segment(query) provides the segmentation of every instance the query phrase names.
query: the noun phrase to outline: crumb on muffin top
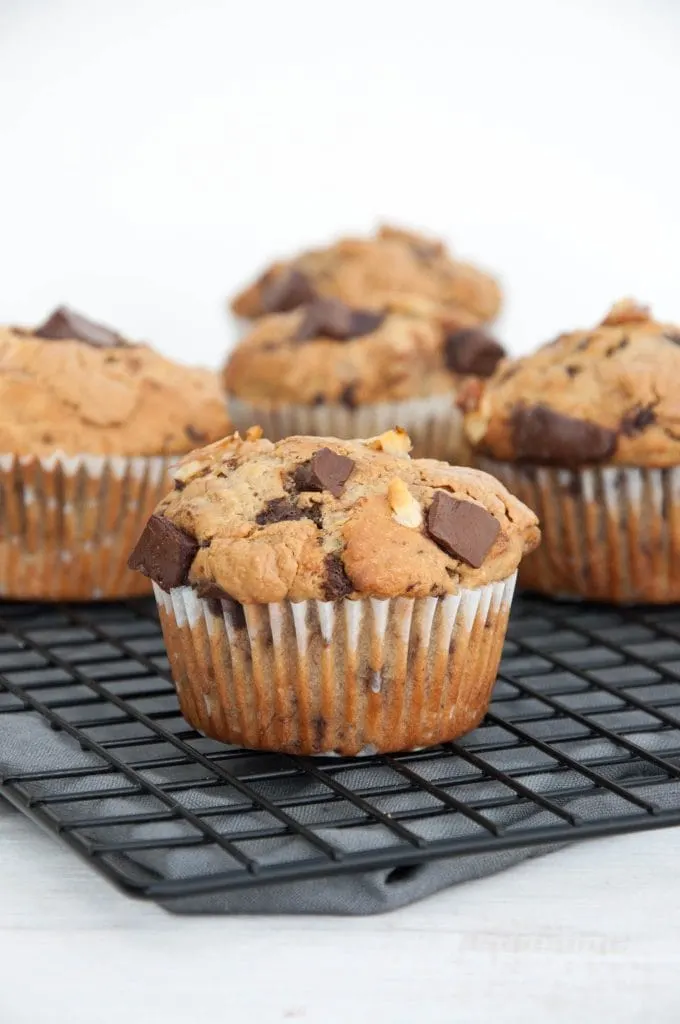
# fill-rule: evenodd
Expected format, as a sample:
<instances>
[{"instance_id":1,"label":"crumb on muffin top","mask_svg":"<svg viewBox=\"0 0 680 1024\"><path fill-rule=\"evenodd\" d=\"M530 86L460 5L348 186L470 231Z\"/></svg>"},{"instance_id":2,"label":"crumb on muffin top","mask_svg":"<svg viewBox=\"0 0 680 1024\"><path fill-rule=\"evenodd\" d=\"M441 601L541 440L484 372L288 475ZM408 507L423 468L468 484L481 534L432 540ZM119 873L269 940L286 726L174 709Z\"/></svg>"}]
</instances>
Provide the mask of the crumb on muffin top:
<instances>
[{"instance_id":1,"label":"crumb on muffin top","mask_svg":"<svg viewBox=\"0 0 680 1024\"><path fill-rule=\"evenodd\" d=\"M260 428L252 428L243 440L237 434L189 455L175 471L175 489L157 507L131 556L129 567L143 571L165 590L189 584L203 597L229 598L245 604L314 599L329 601L346 597L417 598L456 593L460 587L472 587L505 579L515 571L521 558L538 544L539 533L536 516L486 473L430 460L410 460L408 436L398 428L372 439L348 441L331 438L291 437L275 444L261 437Z\"/></svg>"},{"instance_id":2,"label":"crumb on muffin top","mask_svg":"<svg viewBox=\"0 0 680 1024\"><path fill-rule=\"evenodd\" d=\"M661 467L680 465L680 328L653 320L648 308L628 299L617 302L594 330L579 330L564 334L532 354L504 365L482 386L469 386L462 396L467 436L479 453L500 460L569 467L606 463L637 466Z\"/></svg>"},{"instance_id":3,"label":"crumb on muffin top","mask_svg":"<svg viewBox=\"0 0 680 1024\"><path fill-rule=\"evenodd\" d=\"M387 311L402 312L438 320L447 326L451 317L456 322L462 314L469 313L476 322L487 322L498 314L501 300L500 287L491 276L468 264L453 259L442 242L416 233L382 225L373 237L342 239L327 247L308 251L288 260L276 262L252 284L233 298L232 309L237 315L253 319L272 312L287 312L320 296L340 299L354 307L381 312Z\"/></svg>"},{"instance_id":4,"label":"crumb on muffin top","mask_svg":"<svg viewBox=\"0 0 680 1024\"><path fill-rule=\"evenodd\" d=\"M223 374L226 390L236 397L269 407L291 403L312 405L338 403L350 408L364 404L450 392L466 375L489 376L505 351L465 313L446 331L437 323L401 313L382 313L351 307L337 299L318 299L293 311L266 316L257 321L250 332L230 355Z\"/></svg>"},{"instance_id":5,"label":"crumb on muffin top","mask_svg":"<svg viewBox=\"0 0 680 1024\"><path fill-rule=\"evenodd\" d=\"M144 344L126 341L119 334L64 307L59 308L41 325L33 329L14 327L0 327L0 452L43 456L53 453L131 456L182 453L223 435L230 429L216 372L175 364Z\"/></svg>"}]
</instances>

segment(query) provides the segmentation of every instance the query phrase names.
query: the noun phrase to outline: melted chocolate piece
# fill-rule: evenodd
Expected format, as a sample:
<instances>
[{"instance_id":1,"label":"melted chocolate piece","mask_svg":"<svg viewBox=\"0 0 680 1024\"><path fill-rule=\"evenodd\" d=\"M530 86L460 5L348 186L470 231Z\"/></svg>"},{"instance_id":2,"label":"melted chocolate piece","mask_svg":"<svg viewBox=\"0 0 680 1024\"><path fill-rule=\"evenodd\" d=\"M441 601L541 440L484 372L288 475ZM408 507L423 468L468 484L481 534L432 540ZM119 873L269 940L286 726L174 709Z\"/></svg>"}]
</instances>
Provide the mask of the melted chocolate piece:
<instances>
[{"instance_id":1,"label":"melted chocolate piece","mask_svg":"<svg viewBox=\"0 0 680 1024\"><path fill-rule=\"evenodd\" d=\"M384 318L384 314L361 310L355 310L340 300L329 298L318 298L308 306L294 339L299 342L320 338L326 338L337 341L344 341L362 336L376 330Z\"/></svg>"},{"instance_id":2,"label":"melted chocolate piece","mask_svg":"<svg viewBox=\"0 0 680 1024\"><path fill-rule=\"evenodd\" d=\"M455 331L447 334L444 344L444 357L446 365L452 372L483 377L488 377L492 375L498 363L506 355L503 347L494 339L477 327Z\"/></svg>"},{"instance_id":3,"label":"melted chocolate piece","mask_svg":"<svg viewBox=\"0 0 680 1024\"><path fill-rule=\"evenodd\" d=\"M453 557L463 561L475 568L479 568L495 540L500 530L500 523L487 510L471 502L457 499L439 489L435 493L427 515L427 532L437 545Z\"/></svg>"},{"instance_id":4,"label":"melted chocolate piece","mask_svg":"<svg viewBox=\"0 0 680 1024\"><path fill-rule=\"evenodd\" d=\"M35 336L52 340L78 340L98 348L126 347L126 343L117 333L102 325L92 321L65 306L61 306L54 310L47 320L33 332Z\"/></svg>"},{"instance_id":5,"label":"melted chocolate piece","mask_svg":"<svg viewBox=\"0 0 680 1024\"><path fill-rule=\"evenodd\" d=\"M304 509L303 512L304 516L312 521L320 530L323 526L322 507L320 503L312 503L309 507Z\"/></svg>"},{"instance_id":6,"label":"melted chocolate piece","mask_svg":"<svg viewBox=\"0 0 680 1024\"><path fill-rule=\"evenodd\" d=\"M286 521L293 521L302 519L306 517L305 511L300 509L286 498L282 497L268 501L264 507L257 515L255 520L258 525L263 526Z\"/></svg>"},{"instance_id":7,"label":"melted chocolate piece","mask_svg":"<svg viewBox=\"0 0 680 1024\"><path fill-rule=\"evenodd\" d=\"M214 581L206 579L200 579L193 584L198 597L213 600L230 600L229 595Z\"/></svg>"},{"instance_id":8,"label":"melted chocolate piece","mask_svg":"<svg viewBox=\"0 0 680 1024\"><path fill-rule=\"evenodd\" d=\"M291 311L299 306L313 301L315 297L315 292L308 278L299 270L292 268L276 276L263 284L261 294L261 306L264 314Z\"/></svg>"},{"instance_id":9,"label":"melted chocolate piece","mask_svg":"<svg viewBox=\"0 0 680 1024\"><path fill-rule=\"evenodd\" d=\"M314 735L313 746L314 751L318 754L324 750L324 738L327 726L327 721L325 717L320 714L313 719L312 723Z\"/></svg>"},{"instance_id":10,"label":"melted chocolate piece","mask_svg":"<svg viewBox=\"0 0 680 1024\"><path fill-rule=\"evenodd\" d=\"M321 448L306 462L298 466L294 474L294 482L299 491L328 491L336 498L340 496L347 480L352 472L355 464L353 460L338 454L327 448Z\"/></svg>"},{"instance_id":11,"label":"melted chocolate piece","mask_svg":"<svg viewBox=\"0 0 680 1024\"><path fill-rule=\"evenodd\" d=\"M158 584L165 591L184 585L187 581L188 574L199 546L196 540L162 515L153 514L148 521L128 561L128 567L133 570L138 570Z\"/></svg>"},{"instance_id":12,"label":"melted chocolate piece","mask_svg":"<svg viewBox=\"0 0 680 1024\"><path fill-rule=\"evenodd\" d=\"M323 594L326 601L340 600L353 592L354 587L345 570L344 565L339 555L329 554L324 560L326 575L323 585Z\"/></svg>"},{"instance_id":13,"label":"melted chocolate piece","mask_svg":"<svg viewBox=\"0 0 680 1024\"><path fill-rule=\"evenodd\" d=\"M652 405L639 407L628 412L623 418L621 422L621 433L628 437L633 437L644 431L648 427L656 423L657 419L656 413Z\"/></svg>"},{"instance_id":14,"label":"melted chocolate piece","mask_svg":"<svg viewBox=\"0 0 680 1024\"><path fill-rule=\"evenodd\" d=\"M511 427L516 458L521 461L547 465L572 466L605 461L615 452L617 444L617 433L598 424L558 413L544 406L518 406L511 416Z\"/></svg>"},{"instance_id":15,"label":"melted chocolate piece","mask_svg":"<svg viewBox=\"0 0 680 1024\"><path fill-rule=\"evenodd\" d=\"M356 393L358 386L358 382L352 382L344 388L340 395L340 403L349 409L353 409L357 407L358 403L356 399Z\"/></svg>"}]
</instances>

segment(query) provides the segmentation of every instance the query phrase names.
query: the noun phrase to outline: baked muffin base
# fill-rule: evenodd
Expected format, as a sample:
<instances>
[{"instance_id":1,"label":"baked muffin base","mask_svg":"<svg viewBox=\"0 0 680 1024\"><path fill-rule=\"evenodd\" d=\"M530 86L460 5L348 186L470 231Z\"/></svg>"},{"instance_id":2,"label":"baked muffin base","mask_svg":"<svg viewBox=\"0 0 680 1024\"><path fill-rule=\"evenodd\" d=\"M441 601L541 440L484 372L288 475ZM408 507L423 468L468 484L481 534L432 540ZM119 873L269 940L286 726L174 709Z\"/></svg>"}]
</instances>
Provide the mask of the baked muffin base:
<instances>
[{"instance_id":1,"label":"baked muffin base","mask_svg":"<svg viewBox=\"0 0 680 1024\"><path fill-rule=\"evenodd\" d=\"M462 415L455 402L455 394L451 393L442 394L350 408L341 404L326 404L317 406L295 405L284 405L273 408L258 405L231 395L228 396L228 411L236 429L242 433L251 426L260 425L268 439L275 441L291 436L302 435L349 439L375 436L399 425L408 432L413 444L412 456L416 458L433 458L457 464L469 464L469 449L462 427Z\"/></svg>"},{"instance_id":2,"label":"baked muffin base","mask_svg":"<svg viewBox=\"0 0 680 1024\"><path fill-rule=\"evenodd\" d=\"M189 586L166 592L154 585L164 637L183 715L193 727L218 740L248 748L306 755L349 756L414 749L449 741L474 728L484 716L496 678L515 584L516 573L504 581L442 597L289 602L261 605L245 605L197 597Z\"/></svg>"},{"instance_id":3,"label":"baked muffin base","mask_svg":"<svg viewBox=\"0 0 680 1024\"><path fill-rule=\"evenodd\" d=\"M163 456L131 457L55 454L45 457L0 454L0 597L18 600L83 601L126 598L150 594L151 586L145 577L126 568L128 556L149 515L171 485L168 477L169 459Z\"/></svg>"},{"instance_id":4,"label":"baked muffin base","mask_svg":"<svg viewBox=\"0 0 680 1024\"><path fill-rule=\"evenodd\" d=\"M672 603L680 601L680 466L663 469L614 466L568 469L528 466L477 458L476 465L499 479L540 517L542 544L523 560L518 574L521 586L557 597L573 597L619 604Z\"/></svg>"}]
</instances>

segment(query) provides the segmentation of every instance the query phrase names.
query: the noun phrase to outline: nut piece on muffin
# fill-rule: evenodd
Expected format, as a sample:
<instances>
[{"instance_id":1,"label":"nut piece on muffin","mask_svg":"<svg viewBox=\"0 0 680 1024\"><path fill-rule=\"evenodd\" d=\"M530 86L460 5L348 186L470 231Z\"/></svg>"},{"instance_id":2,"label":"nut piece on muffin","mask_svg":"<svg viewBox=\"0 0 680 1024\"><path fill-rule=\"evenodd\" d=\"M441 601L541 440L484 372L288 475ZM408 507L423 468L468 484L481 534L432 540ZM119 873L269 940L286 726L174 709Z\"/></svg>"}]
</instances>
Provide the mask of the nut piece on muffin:
<instances>
[{"instance_id":1,"label":"nut piece on muffin","mask_svg":"<svg viewBox=\"0 0 680 1024\"><path fill-rule=\"evenodd\" d=\"M116 332L61 306L38 328L0 327L0 501L4 518L0 549L0 596L21 599L83 600L131 596L148 591L141 579L126 568L126 553L149 513L167 488L169 459L223 435L229 428L217 374L176 364L145 345L127 341Z\"/></svg>"},{"instance_id":2,"label":"nut piece on muffin","mask_svg":"<svg viewBox=\"0 0 680 1024\"><path fill-rule=\"evenodd\" d=\"M413 748L447 741L474 727L485 713L496 676L518 562L540 540L536 517L491 476L431 460L410 460L408 435L397 429L364 441L295 436L274 444L253 428L243 440L237 434L193 454L175 470L175 490L158 505L130 558L130 565L153 578L167 648L183 713L192 725L215 738L249 747L307 754L329 752L345 754Z\"/></svg>"},{"instance_id":3,"label":"nut piece on muffin","mask_svg":"<svg viewBox=\"0 0 680 1024\"><path fill-rule=\"evenodd\" d=\"M680 601L680 511L675 512L680 489L680 328L655 321L647 308L629 299L617 303L595 329L565 333L533 354L500 368L480 393L467 395L465 429L476 451L478 464L498 476L540 515L544 540L540 549L523 564L520 579L525 586L551 594L622 603L669 602Z\"/></svg>"},{"instance_id":4,"label":"nut piece on muffin","mask_svg":"<svg viewBox=\"0 0 680 1024\"><path fill-rule=\"evenodd\" d=\"M377 312L400 312L436 320L446 326L467 314L476 322L488 322L497 315L501 301L501 290L493 277L471 265L453 259L442 242L416 233L383 225L372 237L342 239L327 247L308 251L288 260L277 261L252 284L234 298L231 307L234 313L243 318L255 319L267 314L290 311L319 297L340 299L352 307Z\"/></svg>"},{"instance_id":5,"label":"nut piece on muffin","mask_svg":"<svg viewBox=\"0 0 680 1024\"><path fill-rule=\"evenodd\" d=\"M456 404L457 389L470 378L488 378L504 355L504 349L465 313L447 332L436 322L396 312L386 313L351 307L337 299L318 299L289 313L272 314L257 321L248 336L231 353L224 372L230 415L236 427L242 430L257 422L272 441L298 433L349 438L383 432L396 422L402 424L413 438L416 454L456 461L465 461L461 416Z\"/></svg>"}]
</instances>

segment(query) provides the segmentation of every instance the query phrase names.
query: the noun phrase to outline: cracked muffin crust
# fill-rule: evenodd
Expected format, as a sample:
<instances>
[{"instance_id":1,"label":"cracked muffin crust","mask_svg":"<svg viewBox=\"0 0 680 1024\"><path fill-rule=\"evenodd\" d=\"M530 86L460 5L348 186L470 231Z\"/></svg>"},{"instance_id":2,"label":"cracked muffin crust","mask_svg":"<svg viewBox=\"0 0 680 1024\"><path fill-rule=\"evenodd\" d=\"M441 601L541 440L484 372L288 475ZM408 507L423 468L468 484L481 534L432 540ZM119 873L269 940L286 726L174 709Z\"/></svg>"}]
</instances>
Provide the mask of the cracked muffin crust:
<instances>
[{"instance_id":1,"label":"cracked muffin crust","mask_svg":"<svg viewBox=\"0 0 680 1024\"><path fill-rule=\"evenodd\" d=\"M493 478L473 469L457 468L431 460L410 460L408 436L397 430L367 441L343 441L332 438L293 437L274 444L253 431L243 441L237 434L193 454L175 470L176 489L159 504L129 563L147 574L166 591L189 583L201 595L229 598L244 604L367 596L383 598L440 596L508 578L540 538L536 517Z\"/></svg>"},{"instance_id":2,"label":"cracked muffin crust","mask_svg":"<svg viewBox=\"0 0 680 1024\"><path fill-rule=\"evenodd\" d=\"M294 311L262 317L232 353L224 369L224 383L228 393L269 408L293 403L311 405L340 404L350 409L369 404L451 392L469 376L488 377L504 354L502 347L474 324L473 318L464 313L455 328L446 332L433 322L400 313L378 314L350 307L337 300L318 300Z\"/></svg>"},{"instance_id":3,"label":"cracked muffin crust","mask_svg":"<svg viewBox=\"0 0 680 1024\"><path fill-rule=\"evenodd\" d=\"M140 528L169 485L168 472L170 458L223 435L229 428L216 373L179 366L145 345L128 342L116 332L61 306L36 328L0 327L0 597L24 600L78 600L121 599L149 593L149 582L126 568L129 549Z\"/></svg>"},{"instance_id":4,"label":"cracked muffin crust","mask_svg":"<svg viewBox=\"0 0 680 1024\"><path fill-rule=\"evenodd\" d=\"M243 441L237 434L190 456L175 471L176 490L159 504L131 556L130 565L153 578L161 623L182 712L194 727L215 738L248 747L308 755L335 753L347 756L410 749L451 740L474 727L484 715L495 680L508 620L517 563L540 539L536 518L490 476L428 460L410 460L408 436L397 428L363 441L297 436L272 444L254 428Z\"/></svg>"},{"instance_id":5,"label":"cracked muffin crust","mask_svg":"<svg viewBox=\"0 0 680 1024\"><path fill-rule=\"evenodd\" d=\"M654 321L648 309L628 299L616 304L597 328L566 333L532 355L500 369L481 394L470 391L464 398L468 410L465 425L469 437L476 445L476 464L496 475L540 516L543 545L521 565L520 580L526 587L554 595L618 603L668 603L680 600L680 516L676 499L680 489L680 331L675 326Z\"/></svg>"},{"instance_id":6,"label":"cracked muffin crust","mask_svg":"<svg viewBox=\"0 0 680 1024\"><path fill-rule=\"evenodd\" d=\"M146 345L126 341L117 333L62 307L37 328L0 327L0 452L46 456L58 450L70 454L138 456L183 453L226 434L229 428L217 374L210 371L176 364Z\"/></svg>"},{"instance_id":7,"label":"cracked muffin crust","mask_svg":"<svg viewBox=\"0 0 680 1024\"><path fill-rule=\"evenodd\" d=\"M680 465L680 327L655 321L647 308L628 299L614 305L601 324L592 330L579 330L564 334L531 355L500 367L483 388L470 388L462 400L466 409L465 428L469 439L479 453L498 460L569 467L600 464L660 467Z\"/></svg>"},{"instance_id":8,"label":"cracked muffin crust","mask_svg":"<svg viewBox=\"0 0 680 1024\"><path fill-rule=\"evenodd\" d=\"M462 316L469 313L475 323L490 321L497 315L501 300L499 285L491 276L469 264L452 259L442 242L411 232L383 225L372 237L342 239L327 247L308 251L288 260L277 261L251 285L233 299L231 309L239 316L252 319L271 313L289 311L318 297L339 299L354 307L380 312L400 312L436 320L445 325L458 323Z\"/></svg>"}]
</instances>

